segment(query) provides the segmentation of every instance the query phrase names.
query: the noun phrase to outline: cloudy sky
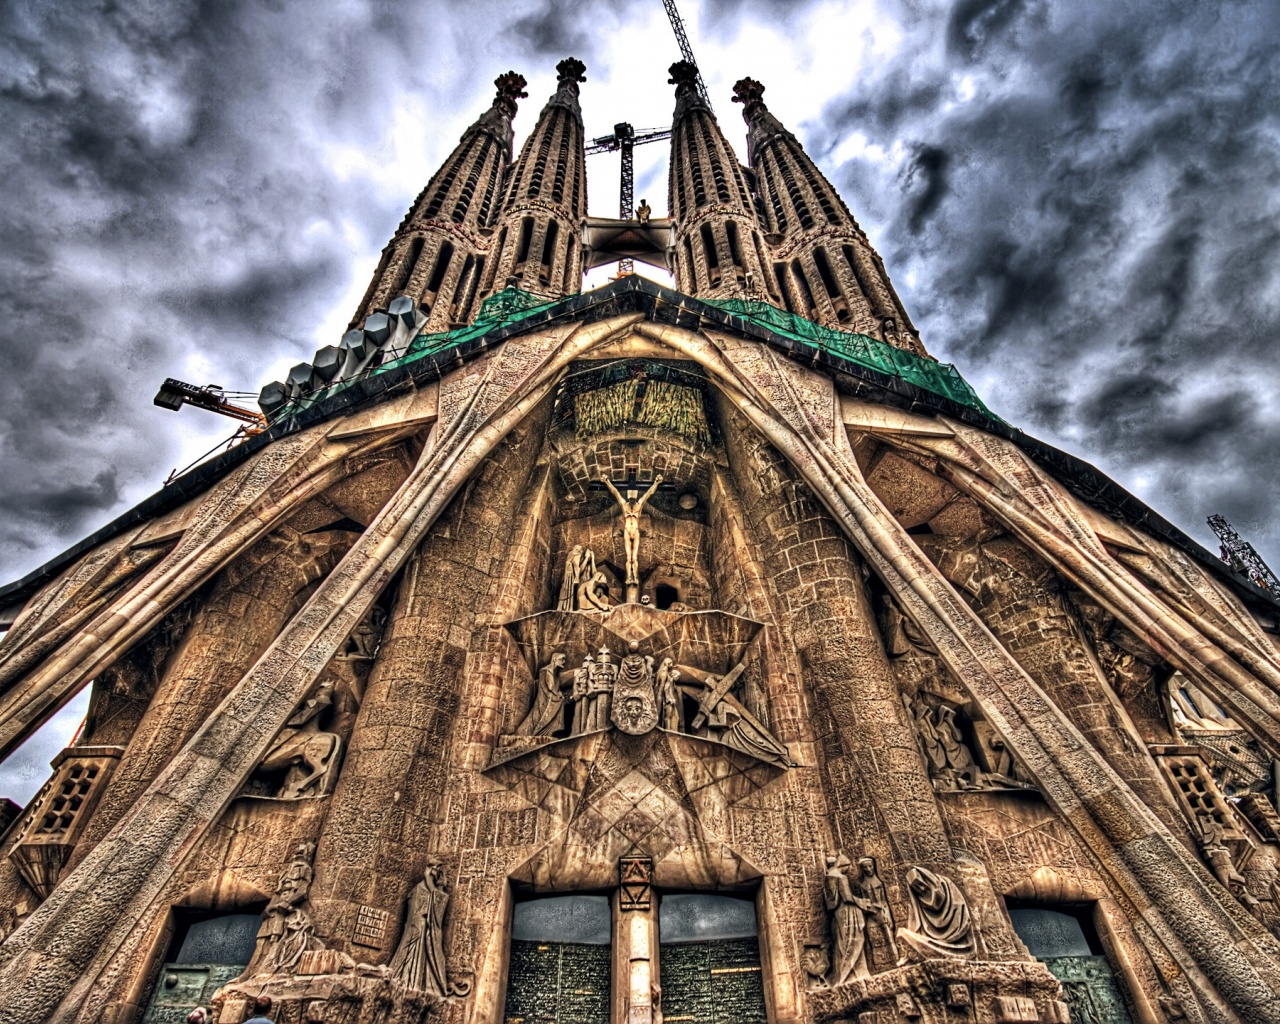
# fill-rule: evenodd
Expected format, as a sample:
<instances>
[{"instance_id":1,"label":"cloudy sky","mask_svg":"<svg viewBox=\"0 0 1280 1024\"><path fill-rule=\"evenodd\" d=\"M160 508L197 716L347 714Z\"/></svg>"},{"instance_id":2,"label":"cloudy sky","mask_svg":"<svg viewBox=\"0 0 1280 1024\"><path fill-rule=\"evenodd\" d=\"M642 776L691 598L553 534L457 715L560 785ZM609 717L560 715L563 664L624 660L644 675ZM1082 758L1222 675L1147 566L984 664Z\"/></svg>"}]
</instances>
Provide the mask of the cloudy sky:
<instances>
[{"instance_id":1,"label":"cloudy sky","mask_svg":"<svg viewBox=\"0 0 1280 1024\"><path fill-rule=\"evenodd\" d=\"M390 232L467 124L488 105L495 75L514 68L531 81L516 127L519 144L553 86L555 61L572 54L588 63L582 102L589 136L606 134L619 119L643 128L667 125L673 100L665 68L679 56L660 1L469 0L465 2L9 0L0 7L0 380L0 581L19 577L158 488L172 468L188 464L230 434L230 422L188 408L175 416L150 404L164 376L252 392L341 335ZM726 133L745 157L740 109L729 102L731 83L748 74L767 84L766 100L832 178L880 251L931 352L957 366L996 412L1034 435L1092 461L1201 541L1213 544L1203 518L1221 511L1280 569L1277 462L1280 294L1280 4L1260 2L932 0L681 0L695 51ZM637 194L664 208L667 151L661 143L637 149ZM12 758L3 774L33 788L62 739L50 736ZM590 167L591 212L617 211L617 160L603 155ZM54 731L72 730L83 708L75 704Z\"/></svg>"}]
</instances>

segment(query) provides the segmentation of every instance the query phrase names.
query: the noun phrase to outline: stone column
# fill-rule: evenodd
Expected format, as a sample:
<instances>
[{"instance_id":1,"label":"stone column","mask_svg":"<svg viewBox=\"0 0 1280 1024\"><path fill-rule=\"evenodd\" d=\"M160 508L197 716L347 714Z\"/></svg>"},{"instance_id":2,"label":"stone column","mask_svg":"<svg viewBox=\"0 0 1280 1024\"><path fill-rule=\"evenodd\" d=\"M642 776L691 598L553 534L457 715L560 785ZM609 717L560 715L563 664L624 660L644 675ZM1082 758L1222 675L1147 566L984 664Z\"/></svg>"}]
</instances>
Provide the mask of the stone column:
<instances>
[{"instance_id":1,"label":"stone column","mask_svg":"<svg viewBox=\"0 0 1280 1024\"><path fill-rule=\"evenodd\" d=\"M452 784L457 732L468 727L463 706L464 681L477 620L491 614L519 508L542 436L543 416L533 415L476 472L411 559L403 577L380 652L369 681L315 858L316 872L310 896L318 932L331 947L372 962L383 962L394 949L395 927L405 897L433 848L432 833L447 815L449 801L464 796ZM361 905L387 912L392 923L381 947L351 945ZM462 919L464 894L457 882L458 864L445 861L445 877L454 894L450 921Z\"/></svg>"},{"instance_id":2,"label":"stone column","mask_svg":"<svg viewBox=\"0 0 1280 1024\"><path fill-rule=\"evenodd\" d=\"M793 473L779 454L735 414L725 411L726 443L731 471L744 505L748 528L762 556L778 607L787 610L783 625L799 655L805 677L819 705L813 711L816 740L826 759L827 786L835 844L853 853L866 850L903 871L908 864L944 866L951 862L950 845L912 726L901 703L864 586L860 562L836 525ZM905 904L894 910L905 914Z\"/></svg>"}]
</instances>

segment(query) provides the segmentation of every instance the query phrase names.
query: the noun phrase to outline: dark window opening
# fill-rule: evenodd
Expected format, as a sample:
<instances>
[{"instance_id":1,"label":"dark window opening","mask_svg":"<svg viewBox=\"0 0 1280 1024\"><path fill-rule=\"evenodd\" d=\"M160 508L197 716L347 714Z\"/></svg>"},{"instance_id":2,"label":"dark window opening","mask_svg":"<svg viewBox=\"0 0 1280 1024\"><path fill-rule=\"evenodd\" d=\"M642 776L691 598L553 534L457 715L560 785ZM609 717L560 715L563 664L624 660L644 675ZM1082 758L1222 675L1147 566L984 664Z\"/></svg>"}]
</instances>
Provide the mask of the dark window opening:
<instances>
[{"instance_id":1,"label":"dark window opening","mask_svg":"<svg viewBox=\"0 0 1280 1024\"><path fill-rule=\"evenodd\" d=\"M767 1021L754 900L742 898L700 893L662 896L659 907L660 975L663 1015L666 1020L707 1021L732 1021L736 1024L763 1024Z\"/></svg>"},{"instance_id":2,"label":"dark window opening","mask_svg":"<svg viewBox=\"0 0 1280 1024\"><path fill-rule=\"evenodd\" d=\"M555 256L555 249L558 238L558 222L553 220L548 223L541 255L539 277L542 284L549 284L551 269Z\"/></svg>"},{"instance_id":3,"label":"dark window opening","mask_svg":"<svg viewBox=\"0 0 1280 1024\"><path fill-rule=\"evenodd\" d=\"M424 244L424 240L420 237L413 240L398 272L395 285L392 289L390 297L397 297L403 293L409 284Z\"/></svg>"},{"instance_id":4,"label":"dark window opening","mask_svg":"<svg viewBox=\"0 0 1280 1024\"><path fill-rule=\"evenodd\" d=\"M736 267L740 268L744 266L739 240L738 228L736 223L729 220L726 224L726 229L731 258Z\"/></svg>"},{"instance_id":5,"label":"dark window opening","mask_svg":"<svg viewBox=\"0 0 1280 1024\"><path fill-rule=\"evenodd\" d=\"M708 268L711 286L715 288L720 282L720 265L714 237L709 225L703 224L700 230L700 235Z\"/></svg>"},{"instance_id":6,"label":"dark window opening","mask_svg":"<svg viewBox=\"0 0 1280 1024\"><path fill-rule=\"evenodd\" d=\"M817 268L825 289L832 302L839 320L844 323L849 320L851 316L847 303L834 276L825 251L821 248L815 248L814 257Z\"/></svg>"},{"instance_id":7,"label":"dark window opening","mask_svg":"<svg viewBox=\"0 0 1280 1024\"><path fill-rule=\"evenodd\" d=\"M679 594L676 587L666 584L659 584L655 587L654 594L654 603L656 608L660 610L666 610L679 601Z\"/></svg>"},{"instance_id":8,"label":"dark window opening","mask_svg":"<svg viewBox=\"0 0 1280 1024\"><path fill-rule=\"evenodd\" d=\"M521 235L516 260L517 265L522 264L526 261L528 256L533 234L534 222L532 218L527 217L522 220Z\"/></svg>"},{"instance_id":9,"label":"dark window opening","mask_svg":"<svg viewBox=\"0 0 1280 1024\"><path fill-rule=\"evenodd\" d=\"M801 292L809 316L813 315L816 310L816 303L809 282L799 261L797 260L791 263L791 270Z\"/></svg>"},{"instance_id":10,"label":"dark window opening","mask_svg":"<svg viewBox=\"0 0 1280 1024\"><path fill-rule=\"evenodd\" d=\"M924 523L909 527L906 531L909 535L920 536L932 535L934 532L928 523Z\"/></svg>"},{"instance_id":11,"label":"dark window opening","mask_svg":"<svg viewBox=\"0 0 1280 1024\"><path fill-rule=\"evenodd\" d=\"M453 244L447 241L442 244L426 288L427 293L433 298L439 290L451 263L454 252Z\"/></svg>"},{"instance_id":12,"label":"dark window opening","mask_svg":"<svg viewBox=\"0 0 1280 1024\"><path fill-rule=\"evenodd\" d=\"M481 256L476 259L475 268L465 300L460 306L456 318L464 322L469 322L476 295L483 277L486 263L486 257Z\"/></svg>"},{"instance_id":13,"label":"dark window opening","mask_svg":"<svg viewBox=\"0 0 1280 1024\"><path fill-rule=\"evenodd\" d=\"M688 277L687 285L691 291L696 292L698 285L697 270L690 239L687 236L684 240L685 255Z\"/></svg>"},{"instance_id":14,"label":"dark window opening","mask_svg":"<svg viewBox=\"0 0 1280 1024\"><path fill-rule=\"evenodd\" d=\"M782 300L788 312L794 313L793 303L787 281L787 273L785 265L781 263L774 263L774 269L775 277L777 281Z\"/></svg>"}]
</instances>

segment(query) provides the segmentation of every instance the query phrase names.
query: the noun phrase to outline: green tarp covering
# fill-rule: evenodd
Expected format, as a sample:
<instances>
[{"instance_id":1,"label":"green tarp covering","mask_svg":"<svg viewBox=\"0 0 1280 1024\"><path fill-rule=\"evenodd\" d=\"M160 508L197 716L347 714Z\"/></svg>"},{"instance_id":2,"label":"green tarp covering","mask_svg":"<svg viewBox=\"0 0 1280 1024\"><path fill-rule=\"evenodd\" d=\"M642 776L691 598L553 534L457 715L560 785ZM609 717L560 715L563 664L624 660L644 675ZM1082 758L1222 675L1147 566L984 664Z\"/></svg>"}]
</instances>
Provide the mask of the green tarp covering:
<instances>
[{"instance_id":1,"label":"green tarp covering","mask_svg":"<svg viewBox=\"0 0 1280 1024\"><path fill-rule=\"evenodd\" d=\"M995 418L953 366L908 352L869 336L828 328L764 302L733 299L704 299L699 301L793 339L801 341L865 367L901 378L917 386Z\"/></svg>"},{"instance_id":2,"label":"green tarp covering","mask_svg":"<svg viewBox=\"0 0 1280 1024\"><path fill-rule=\"evenodd\" d=\"M995 418L953 366L909 353L867 335L844 332L825 327L764 302L733 299L722 300L700 299L701 303L785 337L805 343L859 365L902 379L923 389ZM417 335L404 354L361 375L376 374L455 347L554 307L561 300L549 301L519 289L509 287L485 300L473 324L445 332ZM351 378L312 393L284 407L277 416L299 411L339 392L351 383Z\"/></svg>"}]
</instances>

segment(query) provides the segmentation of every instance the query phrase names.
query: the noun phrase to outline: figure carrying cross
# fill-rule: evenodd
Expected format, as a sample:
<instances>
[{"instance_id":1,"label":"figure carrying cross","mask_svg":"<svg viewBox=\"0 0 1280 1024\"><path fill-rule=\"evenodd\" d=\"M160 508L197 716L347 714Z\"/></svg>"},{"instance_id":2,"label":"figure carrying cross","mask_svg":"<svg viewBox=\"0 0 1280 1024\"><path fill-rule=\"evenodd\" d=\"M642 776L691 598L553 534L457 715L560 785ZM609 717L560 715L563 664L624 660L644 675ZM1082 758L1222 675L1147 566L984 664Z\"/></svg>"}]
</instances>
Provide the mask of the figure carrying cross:
<instances>
[{"instance_id":1,"label":"figure carrying cross","mask_svg":"<svg viewBox=\"0 0 1280 1024\"><path fill-rule=\"evenodd\" d=\"M620 506L623 514L623 535L626 560L626 585L628 589L628 602L632 601L632 588L639 588L638 569L638 557L640 537L640 528L639 521L645 504L656 491L664 477L659 472L650 487L637 499L635 490L628 490L626 499L606 476L603 482Z\"/></svg>"}]
</instances>

